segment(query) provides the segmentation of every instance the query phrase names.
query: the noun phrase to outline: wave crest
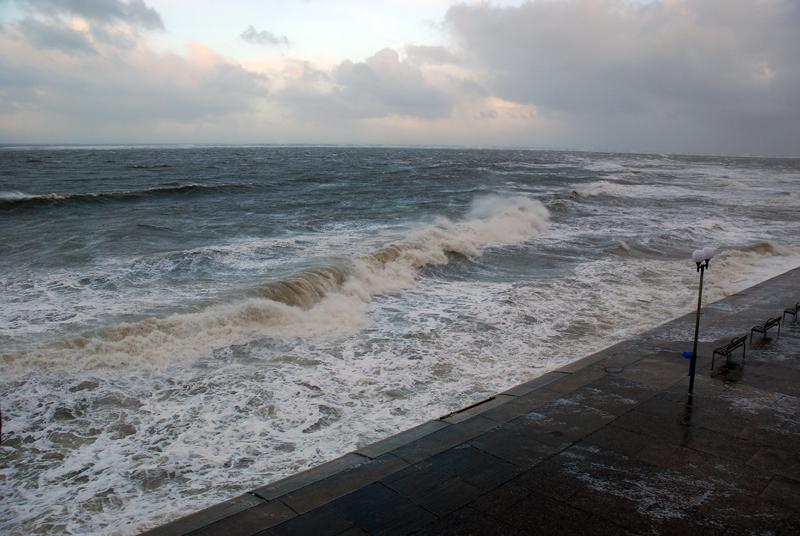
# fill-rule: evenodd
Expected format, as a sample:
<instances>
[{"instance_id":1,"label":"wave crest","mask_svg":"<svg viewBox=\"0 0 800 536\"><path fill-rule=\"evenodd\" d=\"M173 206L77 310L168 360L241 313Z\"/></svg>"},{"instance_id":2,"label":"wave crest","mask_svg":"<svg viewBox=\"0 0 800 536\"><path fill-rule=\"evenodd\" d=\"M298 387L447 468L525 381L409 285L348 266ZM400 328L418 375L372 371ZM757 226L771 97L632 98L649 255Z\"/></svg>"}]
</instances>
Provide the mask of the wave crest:
<instances>
[{"instance_id":1,"label":"wave crest","mask_svg":"<svg viewBox=\"0 0 800 536\"><path fill-rule=\"evenodd\" d=\"M193 183L169 185L138 190L78 193L63 193L31 194L19 191L6 191L0 192L0 209L7 209L25 207L47 206L75 202L91 202L134 199L153 196L164 195L245 188L250 185L235 183L212 185L206 185Z\"/></svg>"},{"instance_id":2,"label":"wave crest","mask_svg":"<svg viewBox=\"0 0 800 536\"><path fill-rule=\"evenodd\" d=\"M604 180L596 181L582 186L578 189L572 191L569 195L573 198L587 198L605 195L612 196L616 196L621 195L624 190L624 186L621 184Z\"/></svg>"},{"instance_id":3,"label":"wave crest","mask_svg":"<svg viewBox=\"0 0 800 536\"><path fill-rule=\"evenodd\" d=\"M281 281L270 283L255 290L255 294L263 298L282 303L287 305L308 308L322 300L328 293L339 291L351 272L345 268L331 266L308 269Z\"/></svg>"},{"instance_id":4,"label":"wave crest","mask_svg":"<svg viewBox=\"0 0 800 536\"><path fill-rule=\"evenodd\" d=\"M351 259L343 259L339 265L310 268L279 281L270 282L253 290L251 297L231 303L213 305L201 311L120 324L77 336L67 337L31 353L17 356L5 356L4 361L29 365L34 363L71 367L124 366L144 364L163 365L177 358L194 358L209 355L214 349L265 337L308 337L351 332L360 328L367 320L367 306L373 296L412 287L420 269L426 266L447 264L449 253L478 257L489 246L518 244L534 237L547 227L549 215L547 209L537 201L522 197L487 196L475 200L465 219L455 222L442 218L431 224L417 229L404 238L385 247Z\"/></svg>"},{"instance_id":5,"label":"wave crest","mask_svg":"<svg viewBox=\"0 0 800 536\"><path fill-rule=\"evenodd\" d=\"M768 241L762 241L733 248L733 250L743 253L752 253L763 256L781 254L780 247Z\"/></svg>"}]
</instances>

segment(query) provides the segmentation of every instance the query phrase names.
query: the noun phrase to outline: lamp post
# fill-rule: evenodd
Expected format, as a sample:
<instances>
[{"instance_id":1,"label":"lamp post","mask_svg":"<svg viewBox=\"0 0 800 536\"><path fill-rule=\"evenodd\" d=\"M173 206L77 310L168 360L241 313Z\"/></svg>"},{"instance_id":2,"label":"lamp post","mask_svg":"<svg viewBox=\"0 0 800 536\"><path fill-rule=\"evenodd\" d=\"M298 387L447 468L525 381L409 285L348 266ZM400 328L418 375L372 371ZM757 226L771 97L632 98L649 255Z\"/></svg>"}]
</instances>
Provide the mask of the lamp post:
<instances>
[{"instance_id":1,"label":"lamp post","mask_svg":"<svg viewBox=\"0 0 800 536\"><path fill-rule=\"evenodd\" d=\"M700 313L702 297L703 283L705 270L708 269L709 263L715 252L714 248L706 247L706 248L694 251L691 259L695 262L697 271L700 273L700 277L696 317L695 332L689 372L690 379L688 392L690 397L692 396L694 383L699 333Z\"/></svg>"}]
</instances>

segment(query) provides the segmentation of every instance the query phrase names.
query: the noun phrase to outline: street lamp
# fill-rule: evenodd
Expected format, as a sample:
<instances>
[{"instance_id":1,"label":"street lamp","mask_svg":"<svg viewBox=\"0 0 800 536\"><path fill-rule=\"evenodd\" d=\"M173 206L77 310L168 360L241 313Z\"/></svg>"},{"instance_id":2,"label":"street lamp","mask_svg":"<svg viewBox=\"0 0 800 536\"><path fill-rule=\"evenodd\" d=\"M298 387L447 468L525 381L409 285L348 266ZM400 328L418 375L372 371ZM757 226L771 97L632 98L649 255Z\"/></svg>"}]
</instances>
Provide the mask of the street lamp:
<instances>
[{"instance_id":1,"label":"street lamp","mask_svg":"<svg viewBox=\"0 0 800 536\"><path fill-rule=\"evenodd\" d=\"M714 248L706 247L706 248L695 250L692 255L692 259L696 264L696 268L700 275L695 331L693 347L690 364L690 369L689 373L690 377L689 390L689 396L692 397L694 382L697 354L697 350L699 333L700 313L701 305L704 274L709 265L709 262L715 253Z\"/></svg>"}]
</instances>

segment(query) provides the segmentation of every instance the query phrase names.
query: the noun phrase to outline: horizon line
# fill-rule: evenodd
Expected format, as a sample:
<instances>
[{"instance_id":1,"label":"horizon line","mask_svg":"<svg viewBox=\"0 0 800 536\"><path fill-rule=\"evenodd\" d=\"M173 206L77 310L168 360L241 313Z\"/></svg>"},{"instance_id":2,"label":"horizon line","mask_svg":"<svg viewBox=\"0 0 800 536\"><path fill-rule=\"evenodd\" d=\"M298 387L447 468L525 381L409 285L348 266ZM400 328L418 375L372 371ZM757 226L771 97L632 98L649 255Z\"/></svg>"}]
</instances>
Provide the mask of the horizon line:
<instances>
[{"instance_id":1,"label":"horizon line","mask_svg":"<svg viewBox=\"0 0 800 536\"><path fill-rule=\"evenodd\" d=\"M179 149L240 147L245 148L268 147L306 147L363 149L425 149L458 150L516 151L608 154L645 155L696 157L740 158L785 159L800 159L800 155L774 155L717 153L684 153L672 151L618 150L585 149L502 145L417 144L375 144L353 143L311 143L307 142L289 143L268 142L264 143L228 143L222 142L200 143L168 142L148 143L144 142L126 143L91 143L56 143L50 142L18 143L0 142L0 149L9 150L40 149L50 148L58 150L82 149L168 148Z\"/></svg>"}]
</instances>

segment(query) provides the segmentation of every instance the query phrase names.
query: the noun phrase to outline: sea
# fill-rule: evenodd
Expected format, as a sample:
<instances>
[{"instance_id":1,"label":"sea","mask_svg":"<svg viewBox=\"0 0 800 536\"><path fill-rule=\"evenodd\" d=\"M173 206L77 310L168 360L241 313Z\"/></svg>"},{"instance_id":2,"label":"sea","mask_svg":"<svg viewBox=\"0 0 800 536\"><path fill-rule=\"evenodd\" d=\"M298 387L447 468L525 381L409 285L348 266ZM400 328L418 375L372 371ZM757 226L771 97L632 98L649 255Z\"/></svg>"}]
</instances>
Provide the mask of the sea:
<instances>
[{"instance_id":1,"label":"sea","mask_svg":"<svg viewBox=\"0 0 800 536\"><path fill-rule=\"evenodd\" d=\"M332 459L354 449L488 397L693 310L699 282L691 251L707 246L717 248L705 277L704 301L716 300L800 265L800 159L431 148L293 146L0 146L0 534L134 534Z\"/></svg>"}]
</instances>

